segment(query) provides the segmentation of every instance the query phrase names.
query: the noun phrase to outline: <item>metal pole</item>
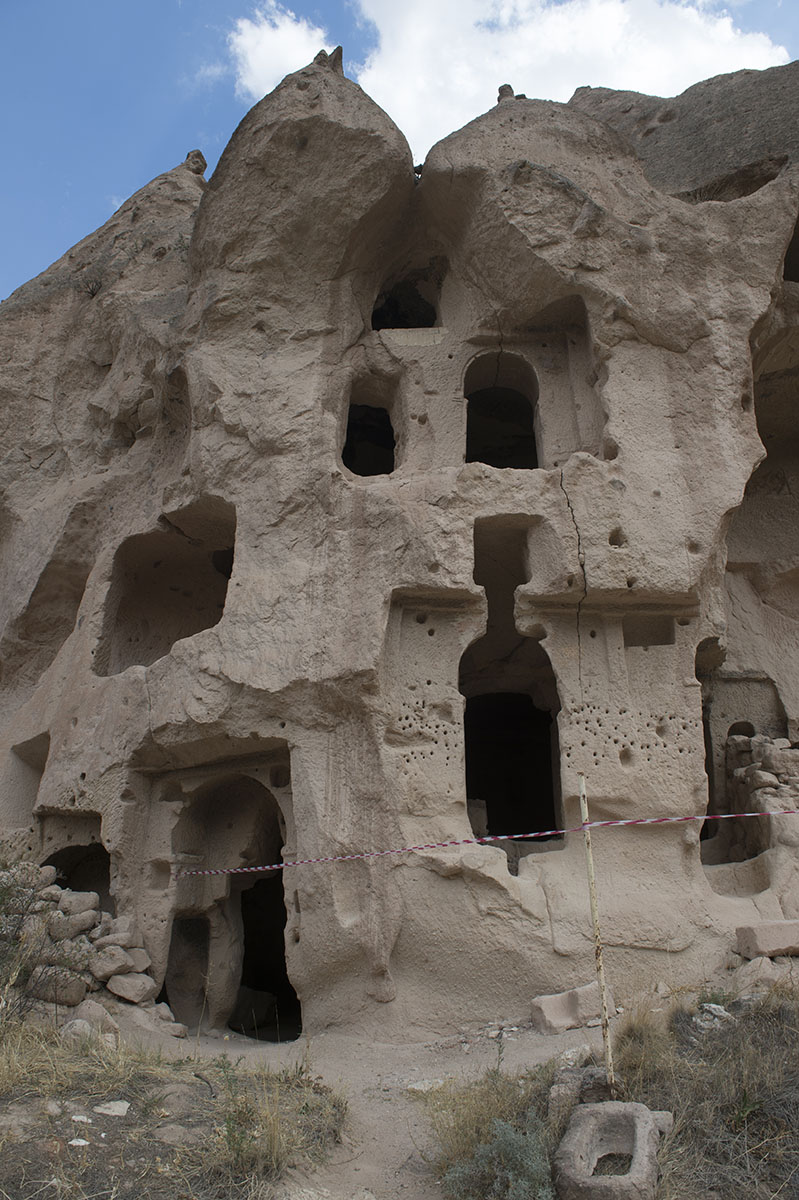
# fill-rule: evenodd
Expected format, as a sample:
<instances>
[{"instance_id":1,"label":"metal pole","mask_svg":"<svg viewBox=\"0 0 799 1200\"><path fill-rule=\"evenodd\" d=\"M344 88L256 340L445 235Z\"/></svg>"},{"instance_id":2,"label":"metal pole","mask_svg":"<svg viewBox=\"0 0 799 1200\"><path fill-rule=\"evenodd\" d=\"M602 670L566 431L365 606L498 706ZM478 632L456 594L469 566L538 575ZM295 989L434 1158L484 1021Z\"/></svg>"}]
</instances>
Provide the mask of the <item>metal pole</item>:
<instances>
[{"instance_id":1,"label":"metal pole","mask_svg":"<svg viewBox=\"0 0 799 1200\"><path fill-rule=\"evenodd\" d=\"M611 1049L606 979L604 971L602 943L599 921L595 876L590 831L588 827L589 815L584 774L579 774L579 790L580 806L584 837L592 921L595 946L595 960L601 1000L601 1021L606 1069L611 1096L615 1096L616 1084Z\"/></svg>"}]
</instances>

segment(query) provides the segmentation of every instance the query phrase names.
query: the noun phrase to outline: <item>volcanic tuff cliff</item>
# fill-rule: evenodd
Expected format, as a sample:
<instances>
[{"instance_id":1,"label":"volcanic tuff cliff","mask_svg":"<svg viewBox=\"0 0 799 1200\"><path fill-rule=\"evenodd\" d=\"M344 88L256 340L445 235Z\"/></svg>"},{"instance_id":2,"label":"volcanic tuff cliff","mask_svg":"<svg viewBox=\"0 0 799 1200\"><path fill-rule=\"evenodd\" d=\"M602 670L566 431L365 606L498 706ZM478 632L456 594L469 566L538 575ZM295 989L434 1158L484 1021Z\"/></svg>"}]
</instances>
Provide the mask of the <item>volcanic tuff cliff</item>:
<instances>
[{"instance_id":1,"label":"volcanic tuff cliff","mask_svg":"<svg viewBox=\"0 0 799 1200\"><path fill-rule=\"evenodd\" d=\"M2 638L0 642L0 813L7 855L54 864L70 887L97 890L109 910L136 923L152 962L151 973L181 1020L225 1024L237 1004L283 1013L283 1028L442 1029L526 1012L530 995L585 982L593 964L580 835L453 847L261 875L179 876L179 871L261 864L576 825L581 772L595 818L799 808L799 664L799 271L798 64L712 79L671 100L582 88L567 105L503 95L496 107L433 147L418 179L404 137L392 122L324 53L265 97L240 123L208 184L199 152L131 197L106 224L0 306ZM617 995L655 979L696 980L727 955L735 925L799 914L797 839L788 818L730 823L700 843L700 823L603 831L596 840L604 932Z\"/></svg>"}]
</instances>

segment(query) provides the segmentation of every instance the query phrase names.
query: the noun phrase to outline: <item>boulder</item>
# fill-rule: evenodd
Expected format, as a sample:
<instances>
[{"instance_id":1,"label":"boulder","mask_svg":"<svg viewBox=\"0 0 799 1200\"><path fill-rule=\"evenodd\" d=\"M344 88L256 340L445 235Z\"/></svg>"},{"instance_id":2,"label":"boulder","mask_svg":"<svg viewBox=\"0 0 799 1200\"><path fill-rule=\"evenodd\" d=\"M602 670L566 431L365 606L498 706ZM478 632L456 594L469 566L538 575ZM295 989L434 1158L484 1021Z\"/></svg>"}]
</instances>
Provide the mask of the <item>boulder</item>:
<instances>
[{"instance_id":1,"label":"boulder","mask_svg":"<svg viewBox=\"0 0 799 1200\"><path fill-rule=\"evenodd\" d=\"M90 1023L83 1019L75 1018L64 1024L59 1031L59 1035L62 1041L67 1042L82 1042L92 1038L95 1034L95 1030Z\"/></svg>"},{"instance_id":2,"label":"boulder","mask_svg":"<svg viewBox=\"0 0 799 1200\"><path fill-rule=\"evenodd\" d=\"M154 980L149 976L137 972L111 976L107 983L107 989L124 1000L134 1004L141 1004L154 999L158 992L158 987Z\"/></svg>"},{"instance_id":3,"label":"boulder","mask_svg":"<svg viewBox=\"0 0 799 1200\"><path fill-rule=\"evenodd\" d=\"M86 983L74 972L64 967L38 966L32 973L28 982L28 994L37 999L69 1007L78 1006L86 995Z\"/></svg>"},{"instance_id":4,"label":"boulder","mask_svg":"<svg viewBox=\"0 0 799 1200\"><path fill-rule=\"evenodd\" d=\"M133 970L139 973L143 973L147 972L152 964L150 956L144 948L138 947L131 947L127 952L130 959L133 964Z\"/></svg>"},{"instance_id":5,"label":"boulder","mask_svg":"<svg viewBox=\"0 0 799 1200\"><path fill-rule=\"evenodd\" d=\"M779 920L762 922L754 925L738 927L736 933L738 951L743 957L751 960L761 957L773 958L782 955L799 955L799 920Z\"/></svg>"},{"instance_id":6,"label":"boulder","mask_svg":"<svg viewBox=\"0 0 799 1200\"><path fill-rule=\"evenodd\" d=\"M47 920L47 928L51 938L55 941L60 941L74 938L79 934L90 930L95 923L97 916L97 910L88 909L74 914L66 914L62 911L54 911Z\"/></svg>"},{"instance_id":7,"label":"boulder","mask_svg":"<svg viewBox=\"0 0 799 1200\"><path fill-rule=\"evenodd\" d=\"M113 976L136 971L136 967L133 958L119 946L111 945L100 949L94 948L88 963L89 969L94 977L101 982L105 982Z\"/></svg>"},{"instance_id":8,"label":"boulder","mask_svg":"<svg viewBox=\"0 0 799 1200\"><path fill-rule=\"evenodd\" d=\"M59 910L67 915L74 915L92 910L99 911L100 905L99 895L95 892L75 892L65 889L61 894L59 901Z\"/></svg>"},{"instance_id":9,"label":"boulder","mask_svg":"<svg viewBox=\"0 0 799 1200\"><path fill-rule=\"evenodd\" d=\"M89 1023L93 1027L103 1032L110 1033L117 1033L119 1029L118 1024L106 1009L99 1002L86 998L75 1010L74 1016Z\"/></svg>"},{"instance_id":10,"label":"boulder","mask_svg":"<svg viewBox=\"0 0 799 1200\"><path fill-rule=\"evenodd\" d=\"M559 1033L571 1028L581 1027L600 1016L601 1012L601 1004L599 984L595 981L560 993L539 996L533 1000L531 1018L533 1026L539 1033ZM609 1011L612 1015L615 1011L612 998L608 996Z\"/></svg>"}]
</instances>

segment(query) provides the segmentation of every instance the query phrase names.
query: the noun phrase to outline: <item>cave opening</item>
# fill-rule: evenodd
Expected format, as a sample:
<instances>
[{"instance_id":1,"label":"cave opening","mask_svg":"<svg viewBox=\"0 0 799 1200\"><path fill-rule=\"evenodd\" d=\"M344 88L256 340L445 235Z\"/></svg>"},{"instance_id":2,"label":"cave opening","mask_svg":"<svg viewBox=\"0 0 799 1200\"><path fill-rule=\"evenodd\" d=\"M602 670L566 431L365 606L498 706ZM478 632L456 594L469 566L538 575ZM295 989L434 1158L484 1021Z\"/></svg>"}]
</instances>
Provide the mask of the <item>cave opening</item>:
<instances>
[{"instance_id":1,"label":"cave opening","mask_svg":"<svg viewBox=\"0 0 799 1200\"><path fill-rule=\"evenodd\" d=\"M287 918L282 871L275 871L241 892L240 901L244 945L240 986L235 1009L228 1022L229 1028L260 1041L281 1042L296 1040L302 1032L302 1017L300 1001L288 977L285 950L285 929Z\"/></svg>"},{"instance_id":2,"label":"cave opening","mask_svg":"<svg viewBox=\"0 0 799 1200\"><path fill-rule=\"evenodd\" d=\"M467 800L485 805L485 825L487 835L506 835L552 830L557 826L551 756L552 715L547 711L537 708L530 696L523 693L498 692L472 696L466 700L464 720Z\"/></svg>"},{"instance_id":3,"label":"cave opening","mask_svg":"<svg viewBox=\"0 0 799 1200\"><path fill-rule=\"evenodd\" d=\"M476 521L474 538L475 554L474 580L485 588L488 610L485 634L466 650L460 663L459 688L465 698L464 723L466 802L472 829L477 836L539 833L562 828L559 762L560 757L556 717L560 707L555 677L549 658L539 640L519 633L515 622L515 590L529 579L529 556L536 523L527 515L505 515ZM558 831L545 838L504 840L495 843L506 852L510 873L517 873L520 858L549 846L562 845L562 835Z\"/></svg>"},{"instance_id":4,"label":"cave opening","mask_svg":"<svg viewBox=\"0 0 799 1200\"><path fill-rule=\"evenodd\" d=\"M535 469L538 465L538 457L535 424L535 408L538 395L537 377L531 367L520 356L504 353L493 353L480 356L469 365L464 382L464 393L467 403L466 462L480 462L496 468Z\"/></svg>"},{"instance_id":5,"label":"cave opening","mask_svg":"<svg viewBox=\"0 0 799 1200\"><path fill-rule=\"evenodd\" d=\"M54 866L57 871L57 882L59 886L78 892L96 892L99 896L101 910L115 915L114 901L111 894L110 863L110 855L105 846L99 841L86 844L74 844L63 847L48 856L42 865Z\"/></svg>"},{"instance_id":6,"label":"cave opening","mask_svg":"<svg viewBox=\"0 0 799 1200\"><path fill-rule=\"evenodd\" d=\"M393 473L395 466L395 453L396 441L390 414L385 408L372 405L354 403L349 406L345 441L342 453L342 463L355 474L366 477Z\"/></svg>"},{"instance_id":7,"label":"cave opening","mask_svg":"<svg viewBox=\"0 0 799 1200\"><path fill-rule=\"evenodd\" d=\"M437 324L437 314L435 305L423 292L430 289L424 283L407 279L398 281L378 296L372 315L371 324L373 330L394 329L430 328Z\"/></svg>"}]
</instances>

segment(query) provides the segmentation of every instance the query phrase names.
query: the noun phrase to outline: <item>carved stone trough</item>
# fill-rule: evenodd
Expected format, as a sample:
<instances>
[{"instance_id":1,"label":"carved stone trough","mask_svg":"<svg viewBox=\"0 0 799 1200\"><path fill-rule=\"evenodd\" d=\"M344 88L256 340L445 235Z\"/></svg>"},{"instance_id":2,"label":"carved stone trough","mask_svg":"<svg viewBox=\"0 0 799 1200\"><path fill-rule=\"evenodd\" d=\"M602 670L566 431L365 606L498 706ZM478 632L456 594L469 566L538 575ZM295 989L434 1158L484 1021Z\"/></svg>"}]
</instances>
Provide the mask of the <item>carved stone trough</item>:
<instances>
[{"instance_id":1,"label":"carved stone trough","mask_svg":"<svg viewBox=\"0 0 799 1200\"><path fill-rule=\"evenodd\" d=\"M657 1153L660 1137L669 1131L673 1123L672 1113L653 1112L640 1103L610 1102L580 1105L575 1109L555 1157L554 1177L558 1196L563 1200L655 1200L658 1174ZM614 1165L619 1165L621 1173L611 1173ZM606 1160L604 1172L602 1160Z\"/></svg>"}]
</instances>

